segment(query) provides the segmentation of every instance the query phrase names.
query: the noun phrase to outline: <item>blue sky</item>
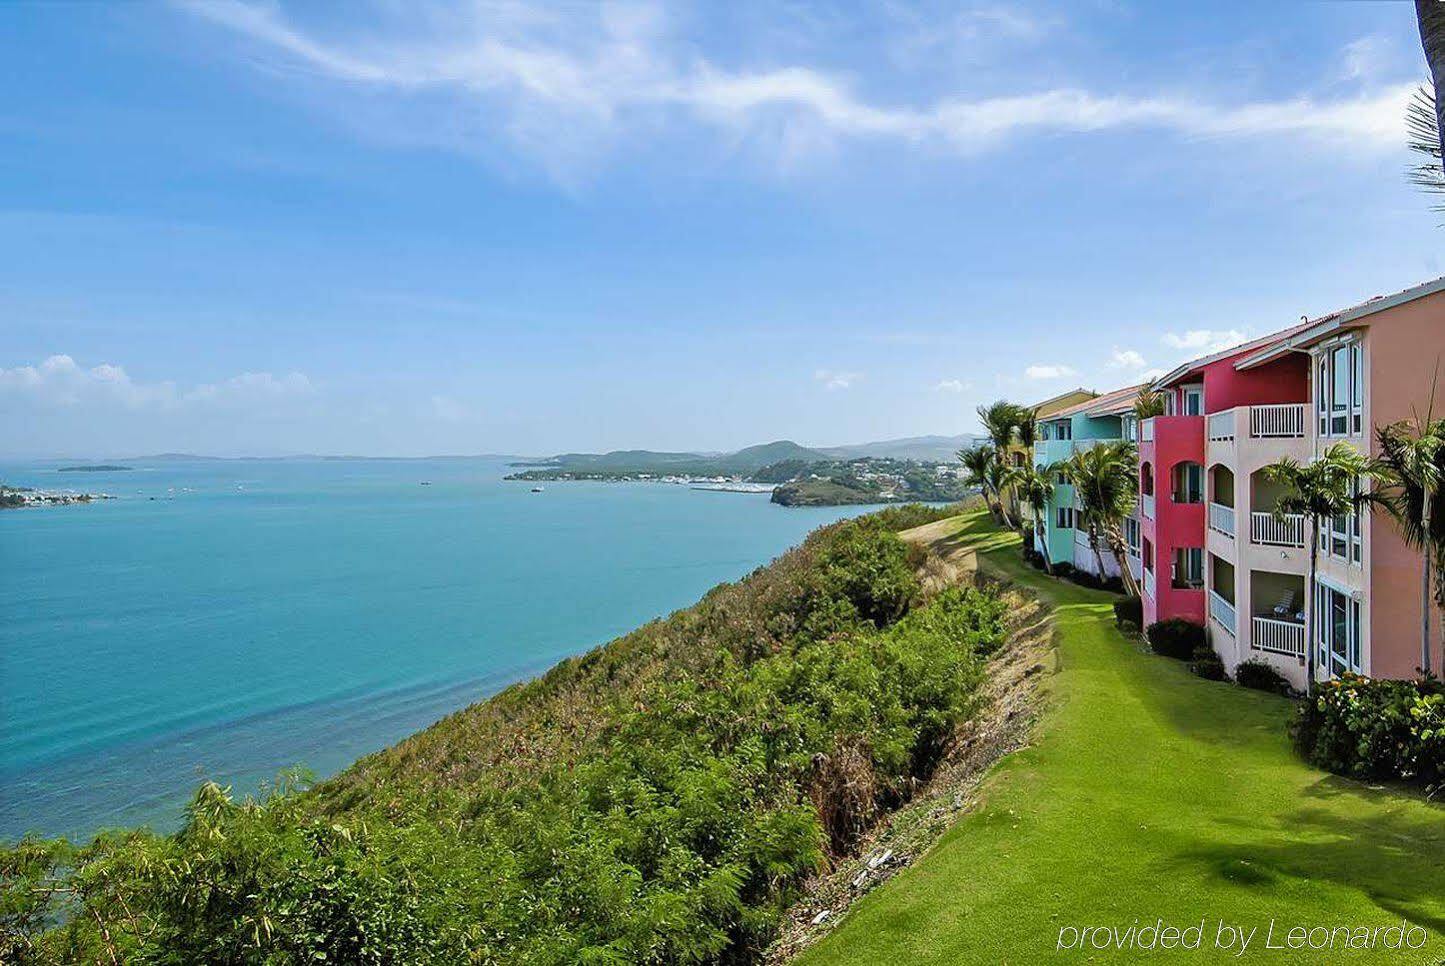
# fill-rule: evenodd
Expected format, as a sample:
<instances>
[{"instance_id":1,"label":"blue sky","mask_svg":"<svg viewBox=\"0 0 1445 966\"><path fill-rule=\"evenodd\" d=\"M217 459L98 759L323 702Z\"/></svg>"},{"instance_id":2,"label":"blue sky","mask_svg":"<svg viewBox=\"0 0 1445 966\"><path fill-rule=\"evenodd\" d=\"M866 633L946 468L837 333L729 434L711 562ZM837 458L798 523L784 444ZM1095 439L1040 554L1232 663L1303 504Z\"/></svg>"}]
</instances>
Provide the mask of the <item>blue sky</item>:
<instances>
[{"instance_id":1,"label":"blue sky","mask_svg":"<svg viewBox=\"0 0 1445 966\"><path fill-rule=\"evenodd\" d=\"M1410 3L1094 3L667 4L357 3L4 3L0 17L0 455L106 455L175 450L221 454L546 452L627 447L728 449L784 436L815 445L974 429L973 406L1002 395L1030 402L1079 384L1107 390L1221 342L1253 335L1445 273L1440 219L1404 180L1403 101L1426 74Z\"/></svg>"}]
</instances>

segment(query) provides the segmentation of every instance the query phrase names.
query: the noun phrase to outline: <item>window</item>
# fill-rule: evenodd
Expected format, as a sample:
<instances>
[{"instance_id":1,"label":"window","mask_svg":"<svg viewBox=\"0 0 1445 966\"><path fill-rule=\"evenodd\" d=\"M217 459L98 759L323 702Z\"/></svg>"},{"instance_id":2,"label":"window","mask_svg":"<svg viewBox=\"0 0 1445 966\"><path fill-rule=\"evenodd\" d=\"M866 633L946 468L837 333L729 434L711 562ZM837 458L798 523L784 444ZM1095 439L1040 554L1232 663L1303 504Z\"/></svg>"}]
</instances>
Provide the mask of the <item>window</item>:
<instances>
[{"instance_id":1,"label":"window","mask_svg":"<svg viewBox=\"0 0 1445 966\"><path fill-rule=\"evenodd\" d=\"M1072 507L1062 506L1057 508L1056 519L1056 527L1059 529L1072 529L1074 526L1074 510Z\"/></svg>"},{"instance_id":2,"label":"window","mask_svg":"<svg viewBox=\"0 0 1445 966\"><path fill-rule=\"evenodd\" d=\"M1202 588L1204 584L1204 554L1202 548L1178 548L1175 552L1175 557L1172 570L1173 586L1179 589L1193 589Z\"/></svg>"},{"instance_id":3,"label":"window","mask_svg":"<svg viewBox=\"0 0 1445 966\"><path fill-rule=\"evenodd\" d=\"M1358 565L1362 563L1362 530L1359 512L1347 514L1333 517L1323 522L1319 529L1317 540L1319 551L1334 558ZM1361 485L1357 480L1354 485L1354 491L1357 496Z\"/></svg>"},{"instance_id":4,"label":"window","mask_svg":"<svg viewBox=\"0 0 1445 966\"><path fill-rule=\"evenodd\" d=\"M1315 382L1315 398L1318 422L1318 434L1322 437L1334 437L1360 434L1363 429L1363 347L1357 340L1337 345L1318 358Z\"/></svg>"},{"instance_id":5,"label":"window","mask_svg":"<svg viewBox=\"0 0 1445 966\"><path fill-rule=\"evenodd\" d=\"M1361 648L1361 604L1350 596L1324 584L1317 584L1315 593L1316 639L1319 666L1332 677L1351 671L1358 673L1362 671Z\"/></svg>"},{"instance_id":6,"label":"window","mask_svg":"<svg viewBox=\"0 0 1445 966\"><path fill-rule=\"evenodd\" d=\"M1134 555L1138 555L1140 550L1141 528L1138 520L1130 516L1123 521L1123 531L1126 545Z\"/></svg>"},{"instance_id":7,"label":"window","mask_svg":"<svg viewBox=\"0 0 1445 966\"><path fill-rule=\"evenodd\" d=\"M1204 479L1203 467L1197 463L1188 462L1176 465L1174 472L1172 500L1176 503L1203 503Z\"/></svg>"},{"instance_id":8,"label":"window","mask_svg":"<svg viewBox=\"0 0 1445 966\"><path fill-rule=\"evenodd\" d=\"M1150 573L1154 573L1154 548L1152 542L1146 538L1141 539L1141 557L1143 569Z\"/></svg>"},{"instance_id":9,"label":"window","mask_svg":"<svg viewBox=\"0 0 1445 966\"><path fill-rule=\"evenodd\" d=\"M1131 417L1125 417L1121 419L1121 437L1127 441L1136 442L1138 438L1138 419Z\"/></svg>"},{"instance_id":10,"label":"window","mask_svg":"<svg viewBox=\"0 0 1445 966\"><path fill-rule=\"evenodd\" d=\"M1187 387L1183 390L1184 400L1184 415L1197 416L1204 414L1204 392L1203 387Z\"/></svg>"},{"instance_id":11,"label":"window","mask_svg":"<svg viewBox=\"0 0 1445 966\"><path fill-rule=\"evenodd\" d=\"M1070 423L1066 422L1057 423L1056 430L1056 434L1055 438L1059 440L1068 440L1072 439L1072 428Z\"/></svg>"}]
</instances>

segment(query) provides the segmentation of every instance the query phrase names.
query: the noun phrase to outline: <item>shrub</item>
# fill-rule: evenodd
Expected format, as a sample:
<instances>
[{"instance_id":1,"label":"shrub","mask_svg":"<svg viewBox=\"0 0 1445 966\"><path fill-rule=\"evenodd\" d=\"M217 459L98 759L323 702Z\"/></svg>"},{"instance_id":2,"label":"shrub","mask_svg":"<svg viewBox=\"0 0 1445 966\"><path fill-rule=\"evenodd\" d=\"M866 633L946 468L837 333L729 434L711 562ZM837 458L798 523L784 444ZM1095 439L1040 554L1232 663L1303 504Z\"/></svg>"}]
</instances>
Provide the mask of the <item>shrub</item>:
<instances>
[{"instance_id":1,"label":"shrub","mask_svg":"<svg viewBox=\"0 0 1445 966\"><path fill-rule=\"evenodd\" d=\"M30 840L0 850L0 960L25 962L412 963L687 963L756 961L802 883L926 779L947 742L980 702L983 658L1004 640L1007 607L997 595L977 588L946 589L925 603L905 545L882 519L865 517L828 527L740 582L715 588L701 602L452 716L308 791L279 790L261 802L238 802L214 784L197 791L179 833L107 832L85 847Z\"/></svg>"},{"instance_id":2,"label":"shrub","mask_svg":"<svg viewBox=\"0 0 1445 966\"><path fill-rule=\"evenodd\" d=\"M1072 564L1066 561L1062 561L1054 564L1054 572L1055 576L1067 579L1071 579L1076 569Z\"/></svg>"},{"instance_id":3,"label":"shrub","mask_svg":"<svg viewBox=\"0 0 1445 966\"><path fill-rule=\"evenodd\" d=\"M1198 647L1205 644L1205 630L1202 625L1184 618L1171 618L1149 625L1145 633L1154 653L1182 660L1190 660Z\"/></svg>"},{"instance_id":4,"label":"shrub","mask_svg":"<svg viewBox=\"0 0 1445 966\"><path fill-rule=\"evenodd\" d=\"M1137 627L1142 625L1143 619L1142 599L1136 596L1124 598L1113 603L1116 625L1121 627L1126 622L1131 622Z\"/></svg>"},{"instance_id":5,"label":"shrub","mask_svg":"<svg viewBox=\"0 0 1445 966\"><path fill-rule=\"evenodd\" d=\"M1280 694L1286 694L1291 690L1288 680L1267 662L1257 659L1252 659L1240 663L1235 670L1235 680L1240 686L1251 689Z\"/></svg>"},{"instance_id":6,"label":"shrub","mask_svg":"<svg viewBox=\"0 0 1445 966\"><path fill-rule=\"evenodd\" d=\"M1123 633L1127 635L1133 635L1139 633L1139 625L1136 621L1126 619L1118 623L1118 629Z\"/></svg>"},{"instance_id":7,"label":"shrub","mask_svg":"<svg viewBox=\"0 0 1445 966\"><path fill-rule=\"evenodd\" d=\"M1214 650L1207 644L1202 644L1195 648L1191 656L1189 667L1192 673L1202 678L1209 680L1221 681L1226 679L1224 664Z\"/></svg>"},{"instance_id":8,"label":"shrub","mask_svg":"<svg viewBox=\"0 0 1445 966\"><path fill-rule=\"evenodd\" d=\"M1350 674L1320 684L1314 697L1301 703L1292 729L1297 749L1310 762L1335 773L1366 779L1396 778L1433 786L1445 780L1445 685L1433 678L1420 681L1374 680Z\"/></svg>"}]
</instances>

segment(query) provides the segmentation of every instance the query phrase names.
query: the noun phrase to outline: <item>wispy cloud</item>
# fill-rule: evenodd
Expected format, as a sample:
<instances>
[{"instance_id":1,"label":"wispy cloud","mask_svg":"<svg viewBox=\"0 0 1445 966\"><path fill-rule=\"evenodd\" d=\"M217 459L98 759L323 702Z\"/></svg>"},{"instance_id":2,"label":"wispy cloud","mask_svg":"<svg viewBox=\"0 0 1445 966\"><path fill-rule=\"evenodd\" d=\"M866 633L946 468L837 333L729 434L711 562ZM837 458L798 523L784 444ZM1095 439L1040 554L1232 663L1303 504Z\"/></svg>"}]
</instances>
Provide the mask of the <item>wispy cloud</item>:
<instances>
[{"instance_id":1,"label":"wispy cloud","mask_svg":"<svg viewBox=\"0 0 1445 966\"><path fill-rule=\"evenodd\" d=\"M1105 364L1107 369L1118 370L1143 370L1148 366L1145 357L1137 350L1114 347L1111 352L1109 361Z\"/></svg>"},{"instance_id":2,"label":"wispy cloud","mask_svg":"<svg viewBox=\"0 0 1445 966\"><path fill-rule=\"evenodd\" d=\"M829 390L841 390L851 388L858 380L862 378L862 374L857 372L826 369L817 369L814 374L815 381L823 383L824 387Z\"/></svg>"},{"instance_id":3,"label":"wispy cloud","mask_svg":"<svg viewBox=\"0 0 1445 966\"><path fill-rule=\"evenodd\" d=\"M131 410L154 409L173 409L190 406L245 406L312 394L316 390L303 373L294 372L278 376L268 372L247 372L217 383L199 384L184 390L173 381L137 382L120 366L104 363L88 368L82 367L70 355L56 354L37 364L0 369L0 394L10 394L47 407L74 407L92 404L108 405Z\"/></svg>"},{"instance_id":4,"label":"wispy cloud","mask_svg":"<svg viewBox=\"0 0 1445 966\"><path fill-rule=\"evenodd\" d=\"M968 383L958 379L946 379L940 381L934 385L933 390L936 392L961 393L970 387Z\"/></svg>"},{"instance_id":5,"label":"wispy cloud","mask_svg":"<svg viewBox=\"0 0 1445 966\"><path fill-rule=\"evenodd\" d=\"M1165 333L1161 338L1162 342L1170 348L1210 354L1246 342L1249 335L1242 329L1192 329L1177 333Z\"/></svg>"},{"instance_id":6,"label":"wispy cloud","mask_svg":"<svg viewBox=\"0 0 1445 966\"><path fill-rule=\"evenodd\" d=\"M1031 380L1048 380L1061 378L1077 374L1076 370L1069 366L1060 364L1036 364L1025 368L1025 377Z\"/></svg>"},{"instance_id":7,"label":"wispy cloud","mask_svg":"<svg viewBox=\"0 0 1445 966\"><path fill-rule=\"evenodd\" d=\"M435 138L507 139L514 147L558 170L575 165L628 134L648 139L675 120L719 131L730 144L756 137L769 143L781 158L844 140L888 141L971 154L1030 133L1089 133L1125 129L1163 129L1189 138L1312 137L1327 140L1335 150L1398 149L1410 83L1380 86L1347 97L1296 96L1228 105L1173 91L1103 92L1067 85L975 98L954 96L916 104L867 97L853 79L802 62L743 68L724 65L675 32L667 8L660 6L590 5L561 9L512 4L396 8L412 16L367 33L351 20L345 33L302 27L278 5L226 0L176 0L182 8L247 40L265 68L301 80L329 80L373 97L387 92L408 98L409 111L426 95L444 99L451 123L436 126ZM1008 7L973 10L995 29L1017 32L1040 29L1036 21ZM1348 55L1360 62L1367 52L1359 48Z\"/></svg>"}]
</instances>

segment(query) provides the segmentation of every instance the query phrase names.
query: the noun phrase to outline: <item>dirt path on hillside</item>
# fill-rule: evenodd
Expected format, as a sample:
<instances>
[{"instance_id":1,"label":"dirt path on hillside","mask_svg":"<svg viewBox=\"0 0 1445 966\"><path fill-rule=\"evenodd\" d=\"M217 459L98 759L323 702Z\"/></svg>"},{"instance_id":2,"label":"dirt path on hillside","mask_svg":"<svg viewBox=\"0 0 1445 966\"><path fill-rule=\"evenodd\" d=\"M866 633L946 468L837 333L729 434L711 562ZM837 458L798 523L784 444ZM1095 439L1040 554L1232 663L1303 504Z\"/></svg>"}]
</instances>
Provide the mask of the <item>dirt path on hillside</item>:
<instances>
[{"instance_id":1,"label":"dirt path on hillside","mask_svg":"<svg viewBox=\"0 0 1445 966\"><path fill-rule=\"evenodd\" d=\"M903 532L900 537L930 550L919 572L927 592L934 593L946 587L981 581L995 587L1011 601L1010 634L1004 646L989 660L985 710L960 728L937 770L910 802L882 820L862 841L857 854L843 859L808 883L806 896L791 909L764 961L771 964L785 963L832 930L855 901L923 855L949 827L976 804L979 786L994 763L1027 744L1043 703L1039 686L1057 667L1051 612L1033 596L979 575L975 539L961 532L961 519L951 518Z\"/></svg>"}]
</instances>

